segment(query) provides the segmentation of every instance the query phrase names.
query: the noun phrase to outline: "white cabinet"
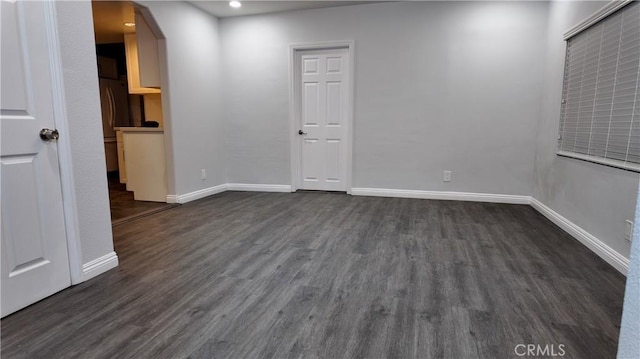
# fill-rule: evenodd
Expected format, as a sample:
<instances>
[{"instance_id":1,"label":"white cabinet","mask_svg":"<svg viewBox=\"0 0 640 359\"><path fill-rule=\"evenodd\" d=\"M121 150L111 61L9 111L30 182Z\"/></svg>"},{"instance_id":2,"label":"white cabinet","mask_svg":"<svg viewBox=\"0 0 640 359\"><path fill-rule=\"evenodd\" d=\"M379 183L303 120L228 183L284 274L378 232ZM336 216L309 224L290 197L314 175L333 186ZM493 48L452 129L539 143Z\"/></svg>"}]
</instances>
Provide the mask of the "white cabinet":
<instances>
[{"instance_id":1,"label":"white cabinet","mask_svg":"<svg viewBox=\"0 0 640 359\"><path fill-rule=\"evenodd\" d=\"M135 200L162 202L166 202L167 188L164 136L163 130L159 128L123 128L118 129L122 134L125 159L126 187L128 191L133 191Z\"/></svg>"},{"instance_id":2,"label":"white cabinet","mask_svg":"<svg viewBox=\"0 0 640 359\"><path fill-rule=\"evenodd\" d=\"M159 62L158 41L154 34L142 15L138 13L135 14L136 28L137 48L140 86L147 88L161 88L159 66Z\"/></svg>"}]
</instances>

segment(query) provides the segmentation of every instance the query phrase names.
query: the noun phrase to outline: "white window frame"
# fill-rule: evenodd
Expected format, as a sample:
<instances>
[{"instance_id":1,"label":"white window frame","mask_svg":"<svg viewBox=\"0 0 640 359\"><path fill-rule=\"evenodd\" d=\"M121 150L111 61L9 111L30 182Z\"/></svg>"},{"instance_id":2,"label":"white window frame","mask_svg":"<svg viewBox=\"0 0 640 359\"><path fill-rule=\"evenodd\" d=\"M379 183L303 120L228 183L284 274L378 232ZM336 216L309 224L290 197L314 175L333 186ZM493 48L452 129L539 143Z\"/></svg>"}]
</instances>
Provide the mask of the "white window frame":
<instances>
[{"instance_id":1,"label":"white window frame","mask_svg":"<svg viewBox=\"0 0 640 359\"><path fill-rule=\"evenodd\" d=\"M632 171L640 172L640 163L630 162L585 154L560 149L561 137L564 125L562 117L559 125L558 146L557 155L591 162ZM622 1L612 1L586 19L575 25L564 34L564 40L567 41L577 35L588 29L602 20L625 7L633 2L633 0L624 0ZM563 76L563 97L564 95L564 88L567 74L566 67ZM640 107L637 102L634 111L640 111ZM564 98L562 102L563 109L564 107Z\"/></svg>"}]
</instances>

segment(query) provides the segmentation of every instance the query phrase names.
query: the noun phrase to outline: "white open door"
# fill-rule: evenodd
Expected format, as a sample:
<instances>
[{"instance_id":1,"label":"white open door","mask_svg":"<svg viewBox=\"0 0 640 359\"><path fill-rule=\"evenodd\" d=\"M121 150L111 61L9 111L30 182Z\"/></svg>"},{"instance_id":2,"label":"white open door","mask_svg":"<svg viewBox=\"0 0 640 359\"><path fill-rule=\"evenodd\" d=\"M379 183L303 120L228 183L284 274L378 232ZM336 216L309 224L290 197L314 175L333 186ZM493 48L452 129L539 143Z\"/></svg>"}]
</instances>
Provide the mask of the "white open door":
<instances>
[{"instance_id":1,"label":"white open door","mask_svg":"<svg viewBox=\"0 0 640 359\"><path fill-rule=\"evenodd\" d=\"M349 135L348 137L350 93L349 87L350 69L349 50L345 48L334 49L301 51L298 60L300 65L295 67L300 73L296 76L301 82L299 90L300 94L295 99L299 101L300 117L300 126L298 132L301 141L299 189L315 190L347 191Z\"/></svg>"},{"instance_id":2,"label":"white open door","mask_svg":"<svg viewBox=\"0 0 640 359\"><path fill-rule=\"evenodd\" d=\"M47 25L51 23L50 5L43 1L4 1L0 2L1 24L1 55L0 132L1 150L0 159L2 227L1 232L1 313L3 317L69 286L70 278L57 148L56 140L44 140L40 136L41 129L54 129L52 86Z\"/></svg>"}]
</instances>

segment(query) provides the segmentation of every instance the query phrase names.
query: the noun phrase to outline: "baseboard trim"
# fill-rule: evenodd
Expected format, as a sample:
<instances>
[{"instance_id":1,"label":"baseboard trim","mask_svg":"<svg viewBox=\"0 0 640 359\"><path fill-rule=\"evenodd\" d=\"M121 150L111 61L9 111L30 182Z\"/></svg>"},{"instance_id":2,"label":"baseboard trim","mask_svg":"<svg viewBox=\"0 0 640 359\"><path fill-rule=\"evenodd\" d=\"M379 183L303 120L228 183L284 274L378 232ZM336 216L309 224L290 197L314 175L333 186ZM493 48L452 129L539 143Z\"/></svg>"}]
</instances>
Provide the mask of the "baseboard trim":
<instances>
[{"instance_id":1,"label":"baseboard trim","mask_svg":"<svg viewBox=\"0 0 640 359\"><path fill-rule=\"evenodd\" d=\"M101 274L109 270L118 266L118 258L116 252L111 252L98 258L83 264L82 267L83 273L83 277L84 281L88 280Z\"/></svg>"},{"instance_id":2,"label":"baseboard trim","mask_svg":"<svg viewBox=\"0 0 640 359\"><path fill-rule=\"evenodd\" d=\"M206 197L217 194L223 192L227 190L227 183L207 188L181 195L176 196L176 203L182 204L186 203Z\"/></svg>"},{"instance_id":3,"label":"baseboard trim","mask_svg":"<svg viewBox=\"0 0 640 359\"><path fill-rule=\"evenodd\" d=\"M629 268L629 260L600 240L585 230L564 217L533 197L531 201L531 206L559 227L583 244L620 272L626 276Z\"/></svg>"},{"instance_id":4,"label":"baseboard trim","mask_svg":"<svg viewBox=\"0 0 640 359\"><path fill-rule=\"evenodd\" d=\"M246 191L269 192L291 192L291 185L284 185L262 184L254 184L232 183L227 183L227 190L232 191Z\"/></svg>"},{"instance_id":5,"label":"baseboard trim","mask_svg":"<svg viewBox=\"0 0 640 359\"><path fill-rule=\"evenodd\" d=\"M176 203L183 204L213 195L227 191L245 191L268 192L291 192L291 185L259 184L229 183L227 183L207 188L181 195L167 195L167 203Z\"/></svg>"},{"instance_id":6,"label":"baseboard trim","mask_svg":"<svg viewBox=\"0 0 640 359\"><path fill-rule=\"evenodd\" d=\"M166 200L167 203L172 204L179 203L177 202L178 200L177 195L167 195Z\"/></svg>"},{"instance_id":7,"label":"baseboard trim","mask_svg":"<svg viewBox=\"0 0 640 359\"><path fill-rule=\"evenodd\" d=\"M498 194L478 193L456 192L435 191L413 190L390 189L376 188L352 188L352 194L360 196L394 197L423 199L444 200L470 201L477 202L503 203L510 204L530 204L531 200L531 196Z\"/></svg>"}]
</instances>

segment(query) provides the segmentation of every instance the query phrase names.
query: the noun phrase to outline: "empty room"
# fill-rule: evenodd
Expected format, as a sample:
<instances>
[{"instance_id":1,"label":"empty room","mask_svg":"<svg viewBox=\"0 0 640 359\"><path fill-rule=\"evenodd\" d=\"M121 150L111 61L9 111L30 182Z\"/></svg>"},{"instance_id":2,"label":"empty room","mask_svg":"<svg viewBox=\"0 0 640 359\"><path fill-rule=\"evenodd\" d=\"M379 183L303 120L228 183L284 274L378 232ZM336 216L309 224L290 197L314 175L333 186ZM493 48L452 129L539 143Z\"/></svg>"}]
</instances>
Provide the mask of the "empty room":
<instances>
[{"instance_id":1,"label":"empty room","mask_svg":"<svg viewBox=\"0 0 640 359\"><path fill-rule=\"evenodd\" d=\"M0 173L2 212L0 357L7 358L573 358L640 359L640 3L631 1L25 1L1 1Z\"/></svg>"}]
</instances>

